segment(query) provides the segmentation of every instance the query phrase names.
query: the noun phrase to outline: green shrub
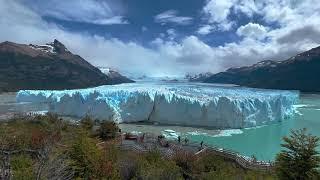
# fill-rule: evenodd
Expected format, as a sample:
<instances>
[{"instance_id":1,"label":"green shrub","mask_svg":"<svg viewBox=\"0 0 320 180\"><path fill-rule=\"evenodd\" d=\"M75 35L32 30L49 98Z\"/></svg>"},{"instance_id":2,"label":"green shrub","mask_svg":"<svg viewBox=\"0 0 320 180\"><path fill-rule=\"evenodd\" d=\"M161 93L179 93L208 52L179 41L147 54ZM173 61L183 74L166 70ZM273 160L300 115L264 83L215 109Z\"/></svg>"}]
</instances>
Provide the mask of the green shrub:
<instances>
[{"instance_id":1,"label":"green shrub","mask_svg":"<svg viewBox=\"0 0 320 180\"><path fill-rule=\"evenodd\" d=\"M90 138L86 132L80 131L77 136L72 145L70 150L69 155L72 161L72 166L75 172L75 177L88 179L86 178L100 179L104 178L111 179L117 179L120 177L119 172L116 166L117 156L117 150L111 146L98 148L97 143L99 142L92 138Z\"/></svg>"}]
</instances>

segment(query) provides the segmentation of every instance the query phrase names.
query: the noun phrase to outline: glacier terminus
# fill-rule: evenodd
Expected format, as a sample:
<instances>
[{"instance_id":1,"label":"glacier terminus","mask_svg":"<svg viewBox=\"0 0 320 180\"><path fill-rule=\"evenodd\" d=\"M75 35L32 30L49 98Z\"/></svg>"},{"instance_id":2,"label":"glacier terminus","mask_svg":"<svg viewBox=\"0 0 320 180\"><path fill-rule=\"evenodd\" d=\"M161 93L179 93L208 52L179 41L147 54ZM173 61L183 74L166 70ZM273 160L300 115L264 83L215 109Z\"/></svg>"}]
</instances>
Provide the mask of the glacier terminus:
<instances>
[{"instance_id":1,"label":"glacier terminus","mask_svg":"<svg viewBox=\"0 0 320 180\"><path fill-rule=\"evenodd\" d=\"M72 90L55 91L45 90L22 90L18 92L16 98L18 102L48 103L49 111L60 115L81 118L87 115L91 116L96 119L114 121L120 123L138 122L142 121L170 125L177 125L207 127L223 129L232 128L244 128L265 125L281 121L294 115L295 111L294 105L298 103L299 99L299 91L269 90L240 87L224 86L198 83L171 83L167 82L157 83L139 83L101 86L93 88Z\"/></svg>"}]
</instances>

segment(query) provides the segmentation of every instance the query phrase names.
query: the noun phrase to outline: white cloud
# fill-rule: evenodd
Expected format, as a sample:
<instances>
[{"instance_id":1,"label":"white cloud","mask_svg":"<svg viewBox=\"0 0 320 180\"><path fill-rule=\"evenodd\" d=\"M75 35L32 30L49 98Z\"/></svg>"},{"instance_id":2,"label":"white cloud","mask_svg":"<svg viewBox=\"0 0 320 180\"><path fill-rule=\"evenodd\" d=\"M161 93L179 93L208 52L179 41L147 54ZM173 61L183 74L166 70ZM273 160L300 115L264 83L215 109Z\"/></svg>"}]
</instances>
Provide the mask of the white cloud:
<instances>
[{"instance_id":1,"label":"white cloud","mask_svg":"<svg viewBox=\"0 0 320 180\"><path fill-rule=\"evenodd\" d=\"M202 35L206 35L211 33L215 28L213 26L209 25L203 25L205 26L201 26L197 31L198 34Z\"/></svg>"},{"instance_id":2,"label":"white cloud","mask_svg":"<svg viewBox=\"0 0 320 180\"><path fill-rule=\"evenodd\" d=\"M234 4L235 0L209 0L205 6L204 5L203 11L208 17L209 23L210 23L214 24L217 28L218 29L222 31L227 31L231 29L235 23L231 20L228 19L228 15L229 16L231 12L231 8Z\"/></svg>"},{"instance_id":3,"label":"white cloud","mask_svg":"<svg viewBox=\"0 0 320 180\"><path fill-rule=\"evenodd\" d=\"M265 26L259 24L253 23L252 24L251 22L247 24L239 27L236 32L239 36L242 36L250 38L262 39L266 36L268 29L269 28L263 27Z\"/></svg>"},{"instance_id":4,"label":"white cloud","mask_svg":"<svg viewBox=\"0 0 320 180\"><path fill-rule=\"evenodd\" d=\"M197 38L196 36L188 36L179 43L169 40L169 41L157 40L157 48L156 46L157 51L163 59L170 60L171 65L174 65L174 71L179 75L183 75L187 72L201 72L206 70L216 72L221 68L221 64L219 59L215 59L215 54L212 47L211 47Z\"/></svg>"},{"instance_id":5,"label":"white cloud","mask_svg":"<svg viewBox=\"0 0 320 180\"><path fill-rule=\"evenodd\" d=\"M169 10L164 12L163 12L159 14L154 17L155 22L158 23L164 24L171 23L182 25L188 25L192 23L193 19L192 17L178 16L177 17L178 11L174 10Z\"/></svg>"},{"instance_id":6,"label":"white cloud","mask_svg":"<svg viewBox=\"0 0 320 180\"><path fill-rule=\"evenodd\" d=\"M291 1L293 0L261 0L257 1L251 0L233 0L233 5L229 8L232 9L232 8L237 12L241 12L245 14L249 17L252 17L254 14L262 16L265 21L271 23L277 23L282 27L295 24L299 24L304 25L307 21L311 20L311 22L315 22L319 19L320 11L320 5L317 0L302 0L304 1L297 0Z\"/></svg>"},{"instance_id":7,"label":"white cloud","mask_svg":"<svg viewBox=\"0 0 320 180\"><path fill-rule=\"evenodd\" d=\"M256 1L254 0L239 0L239 1L234 3L234 10L237 12L241 12L245 14L249 17L252 17L254 13L257 13L258 12L258 8L256 4Z\"/></svg>"},{"instance_id":8,"label":"white cloud","mask_svg":"<svg viewBox=\"0 0 320 180\"><path fill-rule=\"evenodd\" d=\"M167 31L168 37L171 41L172 40L176 37L176 31L175 30L171 28L172 29L168 29Z\"/></svg>"},{"instance_id":9,"label":"white cloud","mask_svg":"<svg viewBox=\"0 0 320 180\"><path fill-rule=\"evenodd\" d=\"M227 67L250 64L265 59L275 59L279 60L287 58L299 52L304 51L316 46L320 46L320 39L318 37L320 30L320 4L315 0L294 1L286 0L261 0L257 1L251 0L228 0L224 1L214 0L208 0L203 9L204 14L207 15L207 21L208 25L218 27L214 30L222 31L228 29L230 23L240 23L229 17L232 13L236 15L241 12L249 18L256 17L261 17L267 23L277 24L277 28L267 27L263 24L249 23L238 27L236 33L240 36L245 37L240 42L234 43L228 43L221 46L215 52L219 58L224 59L223 64ZM209 32L208 27L203 27L203 34ZM266 37L267 42L260 41ZM216 46L211 48L217 49ZM231 28L235 26L232 24ZM227 28L222 27L226 25Z\"/></svg>"},{"instance_id":10,"label":"white cloud","mask_svg":"<svg viewBox=\"0 0 320 180\"><path fill-rule=\"evenodd\" d=\"M101 25L106 25L121 24L128 24L130 23L126 20L125 20L123 16L115 16L110 18L104 19L100 19L89 21L87 22L89 23ZM85 22L84 20L83 22Z\"/></svg>"},{"instance_id":11,"label":"white cloud","mask_svg":"<svg viewBox=\"0 0 320 180\"><path fill-rule=\"evenodd\" d=\"M40 16L46 16L56 18L62 20L80 22L96 24L102 25L121 24L128 24L128 22L121 14L123 10L120 7L114 0L113 2L106 0L102 0L98 1L94 0L81 0L80 2L77 0L66 0L68 1L54 0L47 1L39 0L35 0L31 3L27 0L20 0L30 7L33 11L37 12Z\"/></svg>"}]
</instances>

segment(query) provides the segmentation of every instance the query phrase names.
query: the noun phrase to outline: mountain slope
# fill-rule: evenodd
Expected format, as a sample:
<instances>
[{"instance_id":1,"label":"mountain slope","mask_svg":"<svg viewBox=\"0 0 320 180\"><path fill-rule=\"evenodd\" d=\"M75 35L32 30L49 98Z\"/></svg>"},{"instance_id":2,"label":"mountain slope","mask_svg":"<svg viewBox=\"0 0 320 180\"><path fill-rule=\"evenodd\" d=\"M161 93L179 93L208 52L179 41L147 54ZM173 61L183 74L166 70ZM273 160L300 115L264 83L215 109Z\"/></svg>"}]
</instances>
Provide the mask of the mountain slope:
<instances>
[{"instance_id":1,"label":"mountain slope","mask_svg":"<svg viewBox=\"0 0 320 180\"><path fill-rule=\"evenodd\" d=\"M185 79L189 81L190 82L201 82L208 78L209 77L213 75L213 73L209 72L205 72L207 73L193 74L195 75L189 74L188 73L185 77Z\"/></svg>"},{"instance_id":2,"label":"mountain slope","mask_svg":"<svg viewBox=\"0 0 320 180\"><path fill-rule=\"evenodd\" d=\"M129 82L134 82L134 81L129 79L125 76L122 75L118 72L110 68L102 67L97 67L102 73L106 74L109 78L113 79L113 81L115 84L119 84L124 82L131 83Z\"/></svg>"},{"instance_id":3,"label":"mountain slope","mask_svg":"<svg viewBox=\"0 0 320 180\"><path fill-rule=\"evenodd\" d=\"M73 54L61 43L57 39L53 42L45 45L31 45L18 44L11 42L6 42L0 43L0 91L16 91L22 89L67 89L84 88L102 85L132 82L130 79L125 78L119 79L116 77L110 77L101 72L98 68L95 67L79 56Z\"/></svg>"},{"instance_id":4,"label":"mountain slope","mask_svg":"<svg viewBox=\"0 0 320 180\"><path fill-rule=\"evenodd\" d=\"M227 71L215 74L204 80L204 82L209 83L222 83L235 84L239 85L259 88L282 89L298 90L306 92L320 92L320 47L317 47L310 50L297 55L287 60L283 61L263 61L252 66L228 69Z\"/></svg>"}]
</instances>

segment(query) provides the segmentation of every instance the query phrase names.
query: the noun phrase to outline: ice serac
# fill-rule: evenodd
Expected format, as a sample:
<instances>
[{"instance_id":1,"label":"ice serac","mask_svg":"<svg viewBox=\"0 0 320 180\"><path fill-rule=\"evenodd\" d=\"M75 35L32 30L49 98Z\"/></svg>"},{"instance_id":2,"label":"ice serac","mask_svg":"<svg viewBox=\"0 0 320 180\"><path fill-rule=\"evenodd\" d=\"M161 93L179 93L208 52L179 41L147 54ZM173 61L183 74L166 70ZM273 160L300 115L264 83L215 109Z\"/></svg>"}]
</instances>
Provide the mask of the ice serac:
<instances>
[{"instance_id":1,"label":"ice serac","mask_svg":"<svg viewBox=\"0 0 320 180\"><path fill-rule=\"evenodd\" d=\"M265 90L235 87L224 87L211 85L189 84L144 84L127 84L108 86L77 90L55 91L46 91L24 90L18 92L17 97L17 102L44 102L49 104L49 111L62 115L78 117L83 117L87 115L104 120L112 120L118 122L128 122L147 121L173 125L202 126L218 128L239 128L252 127L269 124L281 121L294 115L294 104L296 104L299 98L299 93L295 91Z\"/></svg>"}]
</instances>

